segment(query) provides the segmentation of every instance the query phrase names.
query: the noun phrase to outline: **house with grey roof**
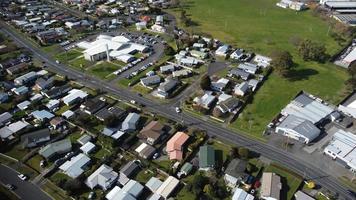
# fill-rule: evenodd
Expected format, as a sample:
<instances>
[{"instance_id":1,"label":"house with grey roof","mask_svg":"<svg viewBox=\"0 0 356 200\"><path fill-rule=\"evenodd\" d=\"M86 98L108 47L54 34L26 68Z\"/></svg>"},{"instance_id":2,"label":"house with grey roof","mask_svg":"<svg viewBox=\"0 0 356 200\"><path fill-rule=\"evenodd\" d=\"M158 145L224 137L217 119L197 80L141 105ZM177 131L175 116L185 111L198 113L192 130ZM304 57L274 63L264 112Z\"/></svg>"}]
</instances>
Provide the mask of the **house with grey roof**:
<instances>
[{"instance_id":1,"label":"house with grey roof","mask_svg":"<svg viewBox=\"0 0 356 200\"><path fill-rule=\"evenodd\" d=\"M198 105L206 109L210 109L212 105L216 100L216 98L213 94L212 96L212 92L206 92L202 97L198 97L194 98L194 100L193 101Z\"/></svg>"},{"instance_id":2,"label":"house with grey roof","mask_svg":"<svg viewBox=\"0 0 356 200\"><path fill-rule=\"evenodd\" d=\"M296 140L301 142L307 144L315 139L320 135L320 131L318 127L317 127L310 121L291 114L284 118L282 122L278 125L277 124L276 130L275 130L277 134L280 134Z\"/></svg>"},{"instance_id":3,"label":"house with grey roof","mask_svg":"<svg viewBox=\"0 0 356 200\"><path fill-rule=\"evenodd\" d=\"M238 69L240 69L247 72L252 74L256 74L257 70L258 72L259 67L257 65L250 63L244 62L246 63L242 63L238 65Z\"/></svg>"},{"instance_id":4,"label":"house with grey roof","mask_svg":"<svg viewBox=\"0 0 356 200\"><path fill-rule=\"evenodd\" d=\"M76 156L73 157L69 160L68 160L58 168L61 170L67 175L72 178L76 178L82 174L87 168L91 160L88 156L82 153L81 153Z\"/></svg>"},{"instance_id":5,"label":"house with grey roof","mask_svg":"<svg viewBox=\"0 0 356 200\"><path fill-rule=\"evenodd\" d=\"M36 72L32 71L30 72L29 72L21 76L16 78L15 80L14 78L14 83L17 85L21 85L26 84L30 82L35 80L37 77L38 76Z\"/></svg>"},{"instance_id":6,"label":"house with grey roof","mask_svg":"<svg viewBox=\"0 0 356 200\"><path fill-rule=\"evenodd\" d=\"M122 124L121 130L125 132L135 131L136 129L136 127L140 119L140 115L136 113L130 113L125 119Z\"/></svg>"},{"instance_id":7,"label":"house with grey roof","mask_svg":"<svg viewBox=\"0 0 356 200\"><path fill-rule=\"evenodd\" d=\"M4 103L4 102L8 101L9 97L7 93L0 92L0 103Z\"/></svg>"},{"instance_id":8,"label":"house with grey roof","mask_svg":"<svg viewBox=\"0 0 356 200\"><path fill-rule=\"evenodd\" d=\"M242 103L239 99L235 98L228 98L228 99L221 102L216 106L216 109L219 109L223 115L224 114L234 112L236 110L242 105Z\"/></svg>"},{"instance_id":9,"label":"house with grey roof","mask_svg":"<svg viewBox=\"0 0 356 200\"><path fill-rule=\"evenodd\" d=\"M26 100L18 104L17 103L17 107L21 110L25 110L28 109L28 108L31 104L31 102L27 100Z\"/></svg>"},{"instance_id":10,"label":"house with grey roof","mask_svg":"<svg viewBox=\"0 0 356 200\"><path fill-rule=\"evenodd\" d=\"M176 70L176 69L175 65L169 64L170 65L165 65L160 67L160 70L162 74L167 74L171 73Z\"/></svg>"},{"instance_id":11,"label":"house with grey roof","mask_svg":"<svg viewBox=\"0 0 356 200\"><path fill-rule=\"evenodd\" d=\"M168 98L171 94L176 88L179 84L181 82L175 79L167 79L165 82L161 83L159 87L157 89L157 96L163 98Z\"/></svg>"},{"instance_id":12,"label":"house with grey roof","mask_svg":"<svg viewBox=\"0 0 356 200\"><path fill-rule=\"evenodd\" d=\"M54 82L54 78L52 77L47 78L43 77L42 77L38 79L37 79L35 83L35 89L39 90L39 91L51 88L52 87Z\"/></svg>"},{"instance_id":13,"label":"house with grey roof","mask_svg":"<svg viewBox=\"0 0 356 200\"><path fill-rule=\"evenodd\" d=\"M253 93L257 88L258 87L260 82L258 80L254 79L250 79L249 81L248 79L248 85L250 88Z\"/></svg>"},{"instance_id":14,"label":"house with grey roof","mask_svg":"<svg viewBox=\"0 0 356 200\"><path fill-rule=\"evenodd\" d=\"M120 170L119 172L119 176L118 183L122 185L124 185L137 173L140 168L138 164L134 161L130 161L124 165Z\"/></svg>"},{"instance_id":15,"label":"house with grey roof","mask_svg":"<svg viewBox=\"0 0 356 200\"><path fill-rule=\"evenodd\" d=\"M91 141L92 139L92 137L90 135L86 134L82 135L77 141L79 144L84 145L86 143Z\"/></svg>"},{"instance_id":16,"label":"house with grey roof","mask_svg":"<svg viewBox=\"0 0 356 200\"><path fill-rule=\"evenodd\" d=\"M35 147L41 144L50 140L50 133L49 129L45 128L45 129L38 130L21 136L21 142L24 148L29 148Z\"/></svg>"},{"instance_id":17,"label":"house with grey roof","mask_svg":"<svg viewBox=\"0 0 356 200\"><path fill-rule=\"evenodd\" d=\"M58 155L70 152L72 149L72 145L70 139L64 139L47 145L39 150L39 154L45 158L45 159L49 159L56 155Z\"/></svg>"},{"instance_id":18,"label":"house with grey roof","mask_svg":"<svg viewBox=\"0 0 356 200\"><path fill-rule=\"evenodd\" d=\"M215 91L221 92L226 88L230 81L228 79L224 78L220 78L219 80L211 82L211 89Z\"/></svg>"},{"instance_id":19,"label":"house with grey roof","mask_svg":"<svg viewBox=\"0 0 356 200\"><path fill-rule=\"evenodd\" d=\"M161 81L161 77L157 75L152 75L154 76L150 76L143 78L140 79L141 84L146 87L149 87L153 85L159 84Z\"/></svg>"},{"instance_id":20,"label":"house with grey roof","mask_svg":"<svg viewBox=\"0 0 356 200\"><path fill-rule=\"evenodd\" d=\"M143 186L138 182L134 180L130 180L130 181L121 188L120 188L117 186L113 187L115 188L109 192L105 197L109 200L132 200L139 199L140 194L143 192L144 186Z\"/></svg>"},{"instance_id":21,"label":"house with grey roof","mask_svg":"<svg viewBox=\"0 0 356 200\"><path fill-rule=\"evenodd\" d=\"M0 127L5 125L6 123L10 122L12 118L12 114L9 113L9 112L5 112L1 114L0 115Z\"/></svg>"},{"instance_id":22,"label":"house with grey roof","mask_svg":"<svg viewBox=\"0 0 356 200\"><path fill-rule=\"evenodd\" d=\"M234 94L240 96L245 96L249 91L249 86L247 82L243 82L239 84L237 84L234 88Z\"/></svg>"},{"instance_id":23,"label":"house with grey roof","mask_svg":"<svg viewBox=\"0 0 356 200\"><path fill-rule=\"evenodd\" d=\"M85 183L89 188L94 189L95 187L99 187L105 191L111 188L116 182L118 178L118 173L116 172L110 167L104 164L103 164L94 172L86 179Z\"/></svg>"},{"instance_id":24,"label":"house with grey roof","mask_svg":"<svg viewBox=\"0 0 356 200\"><path fill-rule=\"evenodd\" d=\"M241 78L241 79L246 81L247 80L251 77L251 74L243 70L234 68L235 69L231 69L228 74L229 77L234 77Z\"/></svg>"},{"instance_id":25,"label":"house with grey roof","mask_svg":"<svg viewBox=\"0 0 356 200\"><path fill-rule=\"evenodd\" d=\"M50 120L55 117L55 115L45 110L35 110L37 111L33 111L31 114L31 116L32 116L36 119L42 122L48 120Z\"/></svg>"},{"instance_id":26,"label":"house with grey roof","mask_svg":"<svg viewBox=\"0 0 356 200\"><path fill-rule=\"evenodd\" d=\"M12 92L17 95L22 95L26 94L30 91L28 87L24 86L20 86L22 87L14 88L13 87Z\"/></svg>"},{"instance_id":27,"label":"house with grey roof","mask_svg":"<svg viewBox=\"0 0 356 200\"><path fill-rule=\"evenodd\" d=\"M106 106L106 102L101 100L98 98L93 98L95 99L90 99L86 101L82 104L81 103L80 109L86 113L90 115L94 114Z\"/></svg>"},{"instance_id":28,"label":"house with grey roof","mask_svg":"<svg viewBox=\"0 0 356 200\"><path fill-rule=\"evenodd\" d=\"M152 177L145 185L152 193L155 193L160 186L161 186L163 182L157 178L156 177Z\"/></svg>"},{"instance_id":29,"label":"house with grey roof","mask_svg":"<svg viewBox=\"0 0 356 200\"><path fill-rule=\"evenodd\" d=\"M240 182L245 179L248 175L245 171L246 170L247 162L243 160L237 159L233 159L228 165L226 168L224 178L224 180L228 187L235 188L239 183Z\"/></svg>"}]
</instances>

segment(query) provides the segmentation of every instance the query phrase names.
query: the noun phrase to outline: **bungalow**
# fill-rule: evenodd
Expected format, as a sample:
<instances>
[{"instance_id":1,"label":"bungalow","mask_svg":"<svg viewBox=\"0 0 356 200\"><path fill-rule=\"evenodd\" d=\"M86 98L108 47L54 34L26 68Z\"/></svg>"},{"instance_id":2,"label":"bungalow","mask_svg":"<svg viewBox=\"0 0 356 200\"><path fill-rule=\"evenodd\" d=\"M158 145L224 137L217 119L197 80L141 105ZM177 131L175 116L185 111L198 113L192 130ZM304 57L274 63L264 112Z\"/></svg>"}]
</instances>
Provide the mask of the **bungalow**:
<instances>
[{"instance_id":1,"label":"bungalow","mask_svg":"<svg viewBox=\"0 0 356 200\"><path fill-rule=\"evenodd\" d=\"M203 48L207 46L203 43L194 43L193 45L193 49L194 48L198 49Z\"/></svg>"},{"instance_id":2,"label":"bungalow","mask_svg":"<svg viewBox=\"0 0 356 200\"><path fill-rule=\"evenodd\" d=\"M190 55L196 58L201 59L206 59L208 57L208 53L200 51L195 50L191 50L190 53Z\"/></svg>"},{"instance_id":3,"label":"bungalow","mask_svg":"<svg viewBox=\"0 0 356 200\"><path fill-rule=\"evenodd\" d=\"M7 100L8 102L9 96L7 93L0 92L0 103L5 103Z\"/></svg>"},{"instance_id":4,"label":"bungalow","mask_svg":"<svg viewBox=\"0 0 356 200\"><path fill-rule=\"evenodd\" d=\"M49 129L45 128L47 129L43 129L26 134L21 136L21 142L24 148L29 148L35 147L42 143L46 142L50 140L50 133Z\"/></svg>"},{"instance_id":5,"label":"bungalow","mask_svg":"<svg viewBox=\"0 0 356 200\"><path fill-rule=\"evenodd\" d=\"M235 98L230 98L226 100L225 100L221 102L220 102L216 108L217 109L219 109L223 115L224 114L233 112L238 108L239 108L242 103L239 99Z\"/></svg>"},{"instance_id":6,"label":"bungalow","mask_svg":"<svg viewBox=\"0 0 356 200\"><path fill-rule=\"evenodd\" d=\"M245 179L248 175L245 171L246 170L247 162L243 160L237 159L233 159L228 165L225 171L224 179L227 186L231 188L235 188L241 181Z\"/></svg>"},{"instance_id":7,"label":"bungalow","mask_svg":"<svg viewBox=\"0 0 356 200\"><path fill-rule=\"evenodd\" d=\"M10 122L13 116L9 112L5 112L1 114L0 115L0 127L5 125L6 123Z\"/></svg>"},{"instance_id":8,"label":"bungalow","mask_svg":"<svg viewBox=\"0 0 356 200\"><path fill-rule=\"evenodd\" d=\"M80 147L80 149L84 154L88 155L94 151L96 147L94 143L90 142L88 142L86 143Z\"/></svg>"},{"instance_id":9,"label":"bungalow","mask_svg":"<svg viewBox=\"0 0 356 200\"><path fill-rule=\"evenodd\" d=\"M98 186L99 187L105 191L111 188L116 182L118 178L118 173L114 171L111 167L104 164L103 164L94 172L86 179L85 183L89 188L93 189Z\"/></svg>"},{"instance_id":10,"label":"bungalow","mask_svg":"<svg viewBox=\"0 0 356 200\"><path fill-rule=\"evenodd\" d=\"M190 67L199 65L201 62L201 61L193 57L183 57L177 60L178 64L186 66L190 66Z\"/></svg>"},{"instance_id":11,"label":"bungalow","mask_svg":"<svg viewBox=\"0 0 356 200\"><path fill-rule=\"evenodd\" d=\"M171 64L167 65L165 65L160 67L160 72L163 74L167 74L171 73L176 70L176 66Z\"/></svg>"},{"instance_id":12,"label":"bungalow","mask_svg":"<svg viewBox=\"0 0 356 200\"><path fill-rule=\"evenodd\" d=\"M31 102L26 100L27 101L20 102L22 103L17 104L17 106L20 110L24 110L28 109L28 108L31 104Z\"/></svg>"},{"instance_id":13,"label":"bungalow","mask_svg":"<svg viewBox=\"0 0 356 200\"><path fill-rule=\"evenodd\" d=\"M68 110L64 112L60 115L66 119L69 119L73 117L74 115L75 117L75 113L73 111L69 110Z\"/></svg>"},{"instance_id":14,"label":"bungalow","mask_svg":"<svg viewBox=\"0 0 356 200\"><path fill-rule=\"evenodd\" d=\"M148 124L141 130L139 135L137 136L141 139L145 141L149 144L151 145L155 145L160 139L164 133L164 126L157 121L152 121Z\"/></svg>"},{"instance_id":15,"label":"bungalow","mask_svg":"<svg viewBox=\"0 0 356 200\"><path fill-rule=\"evenodd\" d=\"M254 196L248 193L244 190L240 188L236 188L232 197L232 200L254 200L255 198Z\"/></svg>"},{"instance_id":16,"label":"bungalow","mask_svg":"<svg viewBox=\"0 0 356 200\"><path fill-rule=\"evenodd\" d=\"M215 91L221 92L226 88L230 81L228 79L224 78L221 78L217 81L211 82L211 89Z\"/></svg>"},{"instance_id":17,"label":"bungalow","mask_svg":"<svg viewBox=\"0 0 356 200\"><path fill-rule=\"evenodd\" d=\"M19 96L22 95L27 94L29 92L29 88L25 86L20 86L22 87L14 88L12 90L15 94Z\"/></svg>"},{"instance_id":18,"label":"bungalow","mask_svg":"<svg viewBox=\"0 0 356 200\"><path fill-rule=\"evenodd\" d=\"M39 154L46 159L50 159L51 158L55 155L59 155L67 153L71 151L72 149L72 145L70 139L64 139L47 145L39 150Z\"/></svg>"},{"instance_id":19,"label":"bungalow","mask_svg":"<svg viewBox=\"0 0 356 200\"><path fill-rule=\"evenodd\" d=\"M81 110L90 115L94 114L95 113L106 106L106 102L101 100L98 98L93 98L95 99L90 99L84 102L80 107Z\"/></svg>"},{"instance_id":20,"label":"bungalow","mask_svg":"<svg viewBox=\"0 0 356 200\"><path fill-rule=\"evenodd\" d=\"M194 100L193 100L197 105L202 107L206 109L210 109L212 105L216 100L216 98L213 94L212 96L212 92L206 92L203 96L199 98L199 97L194 98Z\"/></svg>"},{"instance_id":21,"label":"bungalow","mask_svg":"<svg viewBox=\"0 0 356 200\"><path fill-rule=\"evenodd\" d=\"M160 195L163 199L168 199L170 196L175 190L178 186L179 184L179 180L172 176L169 176L162 184L158 189L157 188L156 194Z\"/></svg>"},{"instance_id":22,"label":"bungalow","mask_svg":"<svg viewBox=\"0 0 356 200\"><path fill-rule=\"evenodd\" d=\"M54 78L52 77L46 78L42 77L38 79L37 79L35 83L34 89L37 90L41 91L47 89L51 88L52 87L54 82Z\"/></svg>"},{"instance_id":23,"label":"bungalow","mask_svg":"<svg viewBox=\"0 0 356 200\"><path fill-rule=\"evenodd\" d=\"M121 130L125 132L135 131L136 129L136 127L140 119L140 115L136 113L130 113L125 119L122 124Z\"/></svg>"},{"instance_id":24,"label":"bungalow","mask_svg":"<svg viewBox=\"0 0 356 200\"><path fill-rule=\"evenodd\" d=\"M112 116L114 116L120 119L126 114L126 111L120 108L116 107L112 107L108 108L104 108L100 110L94 114L96 118L100 120L101 121L105 121L111 117Z\"/></svg>"},{"instance_id":25,"label":"bungalow","mask_svg":"<svg viewBox=\"0 0 356 200\"><path fill-rule=\"evenodd\" d=\"M91 141L92 139L93 138L89 135L85 134L81 136L77 141L78 143L82 145L86 144L86 143Z\"/></svg>"},{"instance_id":26,"label":"bungalow","mask_svg":"<svg viewBox=\"0 0 356 200\"><path fill-rule=\"evenodd\" d=\"M264 172L262 175L261 182L262 182L261 186L260 195L262 199L275 200L279 200L280 198L280 192L282 188L281 178L277 175L274 173L268 172Z\"/></svg>"},{"instance_id":27,"label":"bungalow","mask_svg":"<svg viewBox=\"0 0 356 200\"><path fill-rule=\"evenodd\" d=\"M138 198L144 189L144 186L143 186L138 182L134 180L129 180L127 184L126 184L121 188L117 186L116 186L105 196L107 200L133 200L138 199Z\"/></svg>"},{"instance_id":28,"label":"bungalow","mask_svg":"<svg viewBox=\"0 0 356 200\"><path fill-rule=\"evenodd\" d=\"M177 132L167 143L166 150L169 156L169 159L172 160L176 160L181 161L183 158L183 153L185 143L188 141L189 137L188 135L183 132Z\"/></svg>"},{"instance_id":29,"label":"bungalow","mask_svg":"<svg viewBox=\"0 0 356 200\"><path fill-rule=\"evenodd\" d=\"M254 58L254 62L256 62L258 66L260 66L264 68L268 67L271 63L272 59L268 57L260 55L256 55Z\"/></svg>"},{"instance_id":30,"label":"bungalow","mask_svg":"<svg viewBox=\"0 0 356 200\"><path fill-rule=\"evenodd\" d=\"M192 74L191 70L185 69L181 69L183 70L174 71L172 74L174 78L181 78L190 76Z\"/></svg>"},{"instance_id":31,"label":"bungalow","mask_svg":"<svg viewBox=\"0 0 356 200\"><path fill-rule=\"evenodd\" d=\"M20 63L16 65L10 67L6 69L6 72L10 75L14 75L24 71L27 69L28 69L28 64L24 62L22 63Z\"/></svg>"},{"instance_id":32,"label":"bungalow","mask_svg":"<svg viewBox=\"0 0 356 200\"><path fill-rule=\"evenodd\" d=\"M216 55L219 56L223 57L227 57L227 56L229 52L231 47L229 46L231 45L223 45L219 47L215 52Z\"/></svg>"},{"instance_id":33,"label":"bungalow","mask_svg":"<svg viewBox=\"0 0 356 200\"><path fill-rule=\"evenodd\" d=\"M143 30L147 28L147 22L143 21L142 22L138 22L134 25L136 25L136 30L141 31L139 30Z\"/></svg>"},{"instance_id":34,"label":"bungalow","mask_svg":"<svg viewBox=\"0 0 356 200\"><path fill-rule=\"evenodd\" d=\"M50 125L55 129L57 129L61 127L65 124L65 120L62 120L64 119L60 117L56 117L54 118L50 121Z\"/></svg>"},{"instance_id":35,"label":"bungalow","mask_svg":"<svg viewBox=\"0 0 356 200\"><path fill-rule=\"evenodd\" d=\"M50 120L56 116L51 113L45 110L35 110L37 111L33 111L30 115L34 117L35 119L40 121L43 122L47 120Z\"/></svg>"},{"instance_id":36,"label":"bungalow","mask_svg":"<svg viewBox=\"0 0 356 200\"><path fill-rule=\"evenodd\" d=\"M131 178L135 175L140 168L138 164L134 161L129 161L128 163L121 168L119 174L119 178L118 182L122 185L125 185L130 179Z\"/></svg>"},{"instance_id":37,"label":"bungalow","mask_svg":"<svg viewBox=\"0 0 356 200\"><path fill-rule=\"evenodd\" d=\"M144 77L146 78L141 78L140 81L143 86L147 87L158 84L161 82L161 77L157 75L153 75L155 76Z\"/></svg>"},{"instance_id":38,"label":"bungalow","mask_svg":"<svg viewBox=\"0 0 356 200\"><path fill-rule=\"evenodd\" d=\"M14 80L15 85L21 85L26 84L30 82L35 80L37 77L37 73L33 71L29 72L15 79Z\"/></svg>"},{"instance_id":39,"label":"bungalow","mask_svg":"<svg viewBox=\"0 0 356 200\"><path fill-rule=\"evenodd\" d=\"M59 100L55 99L54 100L50 100L45 106L51 111L53 111L58 108L59 108L60 102Z\"/></svg>"},{"instance_id":40,"label":"bungalow","mask_svg":"<svg viewBox=\"0 0 356 200\"><path fill-rule=\"evenodd\" d=\"M91 159L89 157L82 153L81 153L67 161L58 168L64 172L65 174L74 179L75 178L76 178L82 174L87 166L90 162Z\"/></svg>"},{"instance_id":41,"label":"bungalow","mask_svg":"<svg viewBox=\"0 0 356 200\"><path fill-rule=\"evenodd\" d=\"M163 182L159 179L155 177L151 177L145 185L152 193L156 193L156 192L160 186L161 186Z\"/></svg>"},{"instance_id":42,"label":"bungalow","mask_svg":"<svg viewBox=\"0 0 356 200\"><path fill-rule=\"evenodd\" d=\"M142 144L138 146L135 150L136 153L141 157L145 159L150 159L156 151L157 150L153 147L145 143L142 143Z\"/></svg>"},{"instance_id":43,"label":"bungalow","mask_svg":"<svg viewBox=\"0 0 356 200\"><path fill-rule=\"evenodd\" d=\"M247 82L243 82L239 84L237 84L234 88L234 94L240 96L245 96L249 91L249 86Z\"/></svg>"},{"instance_id":44,"label":"bungalow","mask_svg":"<svg viewBox=\"0 0 356 200\"><path fill-rule=\"evenodd\" d=\"M77 89L73 89L67 93L70 93L66 96L62 98L63 103L67 105L68 106L72 105L76 103L80 102L88 96L88 93L84 91Z\"/></svg>"},{"instance_id":45,"label":"bungalow","mask_svg":"<svg viewBox=\"0 0 356 200\"><path fill-rule=\"evenodd\" d=\"M257 88L258 87L260 82L258 80L254 79L250 79L248 82L248 84L252 92L254 92Z\"/></svg>"},{"instance_id":46,"label":"bungalow","mask_svg":"<svg viewBox=\"0 0 356 200\"><path fill-rule=\"evenodd\" d=\"M8 140L14 139L13 133L14 134L15 134L31 125L25 121L18 121L11 124L0 129L0 136L2 140L10 139Z\"/></svg>"},{"instance_id":47,"label":"bungalow","mask_svg":"<svg viewBox=\"0 0 356 200\"><path fill-rule=\"evenodd\" d=\"M246 63L242 63L238 65L238 69L240 69L252 74L256 74L257 70L258 72L259 67L257 65L250 63L244 62Z\"/></svg>"},{"instance_id":48,"label":"bungalow","mask_svg":"<svg viewBox=\"0 0 356 200\"><path fill-rule=\"evenodd\" d=\"M151 30L154 32L161 33L165 33L166 32L166 28L164 26L156 24L155 24L151 26Z\"/></svg>"},{"instance_id":49,"label":"bungalow","mask_svg":"<svg viewBox=\"0 0 356 200\"><path fill-rule=\"evenodd\" d=\"M231 69L229 72L228 76L230 77L234 77L234 76L238 78L242 78L241 79L246 81L247 80L251 77L251 74L243 70L239 69Z\"/></svg>"},{"instance_id":50,"label":"bungalow","mask_svg":"<svg viewBox=\"0 0 356 200\"><path fill-rule=\"evenodd\" d=\"M203 145L205 146L201 146L199 150L199 170L206 171L213 170L215 166L216 162L215 157L215 150L212 146L208 145Z\"/></svg>"},{"instance_id":51,"label":"bungalow","mask_svg":"<svg viewBox=\"0 0 356 200\"><path fill-rule=\"evenodd\" d=\"M157 96L161 98L168 98L171 94L176 88L179 85L180 81L173 79L167 79L165 82L161 83L159 87L157 89Z\"/></svg>"},{"instance_id":52,"label":"bungalow","mask_svg":"<svg viewBox=\"0 0 356 200\"><path fill-rule=\"evenodd\" d=\"M297 200L314 200L316 199L312 197L300 190L298 190L294 195L294 199Z\"/></svg>"},{"instance_id":53,"label":"bungalow","mask_svg":"<svg viewBox=\"0 0 356 200\"><path fill-rule=\"evenodd\" d=\"M62 96L69 92L72 88L68 85L62 85L64 86L56 87L55 87L51 89L50 90L45 92L40 92L48 98L57 98Z\"/></svg>"},{"instance_id":54,"label":"bungalow","mask_svg":"<svg viewBox=\"0 0 356 200\"><path fill-rule=\"evenodd\" d=\"M181 167L181 168L179 172L177 173L177 177L180 178L183 176L188 176L193 169L193 165L191 163L187 162Z\"/></svg>"},{"instance_id":55,"label":"bungalow","mask_svg":"<svg viewBox=\"0 0 356 200\"><path fill-rule=\"evenodd\" d=\"M238 49L234 51L230 56L230 58L237 60L240 60L244 55L244 50L242 49Z\"/></svg>"}]
</instances>

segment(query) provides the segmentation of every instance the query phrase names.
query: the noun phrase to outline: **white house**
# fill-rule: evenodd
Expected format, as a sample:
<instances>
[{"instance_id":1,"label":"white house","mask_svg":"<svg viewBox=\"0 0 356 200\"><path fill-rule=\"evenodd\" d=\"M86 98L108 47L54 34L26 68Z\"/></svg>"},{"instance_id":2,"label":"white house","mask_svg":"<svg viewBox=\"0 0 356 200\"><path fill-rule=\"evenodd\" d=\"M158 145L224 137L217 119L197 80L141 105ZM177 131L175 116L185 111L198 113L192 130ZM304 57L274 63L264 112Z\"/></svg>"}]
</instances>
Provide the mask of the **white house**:
<instances>
[{"instance_id":1,"label":"white house","mask_svg":"<svg viewBox=\"0 0 356 200\"><path fill-rule=\"evenodd\" d=\"M99 187L105 191L106 190L111 188L116 182L118 178L118 173L114 171L113 170L112 168L104 164L103 164L93 173L89 176L85 182L85 183L89 188L93 189L98 186Z\"/></svg>"},{"instance_id":2,"label":"white house","mask_svg":"<svg viewBox=\"0 0 356 200\"><path fill-rule=\"evenodd\" d=\"M84 154L82 153L81 153L67 161L59 167L63 172L64 173L72 178L76 178L81 175L84 171L86 166L90 163L90 158Z\"/></svg>"}]
</instances>

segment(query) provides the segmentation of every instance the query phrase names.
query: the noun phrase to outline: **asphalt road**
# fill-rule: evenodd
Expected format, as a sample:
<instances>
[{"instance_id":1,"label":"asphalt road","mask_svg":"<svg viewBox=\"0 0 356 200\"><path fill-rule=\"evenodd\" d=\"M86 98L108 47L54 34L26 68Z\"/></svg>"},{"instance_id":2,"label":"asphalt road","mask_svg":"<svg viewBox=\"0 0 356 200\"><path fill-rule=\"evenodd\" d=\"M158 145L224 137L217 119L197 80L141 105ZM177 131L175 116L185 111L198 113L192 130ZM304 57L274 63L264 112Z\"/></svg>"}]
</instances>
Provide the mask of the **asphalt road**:
<instances>
[{"instance_id":1,"label":"asphalt road","mask_svg":"<svg viewBox=\"0 0 356 200\"><path fill-rule=\"evenodd\" d=\"M185 125L198 127L207 131L210 136L215 136L239 146L245 146L267 158L273 161L281 164L287 168L305 176L306 179L312 179L323 187L339 195L338 199L353 200L351 199L356 199L348 194L346 186L342 185L333 174L327 174L314 163L310 163L286 151L262 142L256 141L246 137L241 134L235 133L231 131L211 122L207 122L183 113L178 115L175 111L174 106L167 104L162 105L140 96L127 90L119 88L115 84L106 82L85 74L83 72L72 69L60 64L55 63L54 60L41 50L35 46L24 37L12 30L0 20L1 27L3 27L3 31L13 38L20 45L27 48L32 51L33 55L46 62L50 69L60 74L68 76L70 78L75 79L88 87L99 88L105 91L116 95L125 100L134 100L139 103L144 104L148 110L176 121L184 120Z\"/></svg>"},{"instance_id":2,"label":"asphalt road","mask_svg":"<svg viewBox=\"0 0 356 200\"><path fill-rule=\"evenodd\" d=\"M12 169L6 166L2 165L0 165L0 180L4 185L9 184L13 184L16 188L13 192L19 197L24 200L51 200L51 198L43 192L40 188L28 181L22 181L20 178L16 177L20 174L19 173Z\"/></svg>"}]
</instances>

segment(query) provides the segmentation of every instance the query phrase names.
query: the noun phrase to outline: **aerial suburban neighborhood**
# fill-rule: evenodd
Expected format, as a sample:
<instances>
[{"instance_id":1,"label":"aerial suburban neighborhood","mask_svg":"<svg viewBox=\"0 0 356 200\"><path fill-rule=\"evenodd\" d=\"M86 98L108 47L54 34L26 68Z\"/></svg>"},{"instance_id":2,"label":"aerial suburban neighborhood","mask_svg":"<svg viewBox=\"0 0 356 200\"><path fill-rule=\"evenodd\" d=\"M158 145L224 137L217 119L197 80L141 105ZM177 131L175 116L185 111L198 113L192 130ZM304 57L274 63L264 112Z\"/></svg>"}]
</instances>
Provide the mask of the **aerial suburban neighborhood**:
<instances>
[{"instance_id":1,"label":"aerial suburban neighborhood","mask_svg":"<svg viewBox=\"0 0 356 200\"><path fill-rule=\"evenodd\" d=\"M1 0L0 5L0 200L84 200L164 200L168 199L187 200L356 200L356 1L350 0L97 0Z\"/></svg>"}]
</instances>

